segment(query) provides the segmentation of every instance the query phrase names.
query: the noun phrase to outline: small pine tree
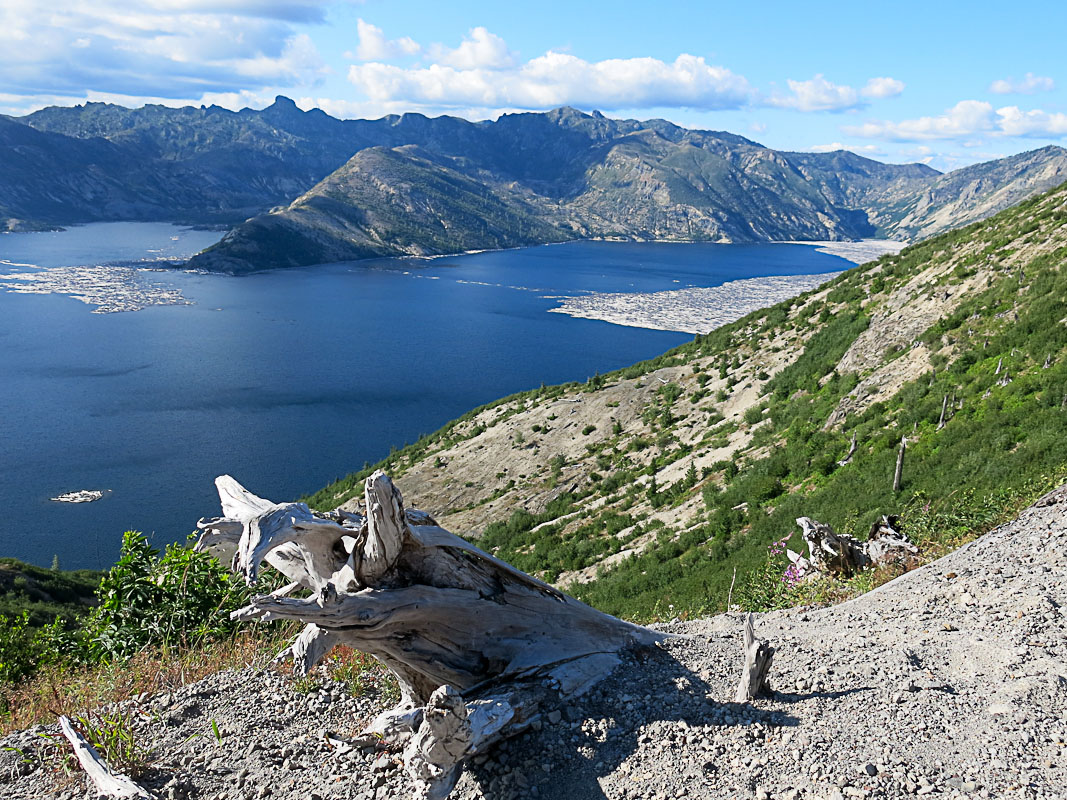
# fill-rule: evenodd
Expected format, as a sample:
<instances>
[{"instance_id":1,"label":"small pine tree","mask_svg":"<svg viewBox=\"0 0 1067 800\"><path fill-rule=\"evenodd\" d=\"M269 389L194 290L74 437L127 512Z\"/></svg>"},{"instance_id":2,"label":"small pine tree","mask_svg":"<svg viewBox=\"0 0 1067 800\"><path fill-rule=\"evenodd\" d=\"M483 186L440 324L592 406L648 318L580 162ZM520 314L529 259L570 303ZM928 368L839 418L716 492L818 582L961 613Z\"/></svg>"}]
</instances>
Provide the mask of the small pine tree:
<instances>
[{"instance_id":1,"label":"small pine tree","mask_svg":"<svg viewBox=\"0 0 1067 800\"><path fill-rule=\"evenodd\" d=\"M51 564L51 571L55 572L59 572L61 568L59 559L58 554L54 554Z\"/></svg>"},{"instance_id":2,"label":"small pine tree","mask_svg":"<svg viewBox=\"0 0 1067 800\"><path fill-rule=\"evenodd\" d=\"M685 474L684 480L687 488L694 487L698 480L698 475L694 463L691 462Z\"/></svg>"}]
</instances>

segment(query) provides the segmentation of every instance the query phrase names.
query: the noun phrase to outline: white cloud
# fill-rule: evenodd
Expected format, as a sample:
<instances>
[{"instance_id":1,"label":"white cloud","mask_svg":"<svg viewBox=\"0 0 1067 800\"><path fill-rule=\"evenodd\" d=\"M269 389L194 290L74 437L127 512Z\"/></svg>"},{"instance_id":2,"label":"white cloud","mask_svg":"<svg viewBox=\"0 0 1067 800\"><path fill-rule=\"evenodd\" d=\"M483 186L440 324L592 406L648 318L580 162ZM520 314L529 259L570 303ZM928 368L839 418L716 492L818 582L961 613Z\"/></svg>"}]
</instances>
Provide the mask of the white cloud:
<instances>
[{"instance_id":1,"label":"white cloud","mask_svg":"<svg viewBox=\"0 0 1067 800\"><path fill-rule=\"evenodd\" d=\"M592 63L568 54L551 51L510 69L501 69L497 60L492 67L461 68L443 64L406 68L375 62L350 66L348 78L372 100L383 104L402 102L410 105L453 109L459 107L542 109L568 104L609 110L663 107L686 107L704 109L740 108L753 96L748 81L724 68L707 64L702 57L683 54L670 63L651 58L611 59Z\"/></svg>"},{"instance_id":2,"label":"white cloud","mask_svg":"<svg viewBox=\"0 0 1067 800\"><path fill-rule=\"evenodd\" d=\"M306 110L315 107L334 117L341 119L376 119L390 113L403 113L406 109L402 106L393 107L374 102L340 99L325 97L317 97L306 96L294 99L299 107Z\"/></svg>"},{"instance_id":3,"label":"white cloud","mask_svg":"<svg viewBox=\"0 0 1067 800\"><path fill-rule=\"evenodd\" d=\"M516 56L510 51L502 38L490 32L484 27L479 26L472 29L457 48L451 49L435 44L430 50L431 57L438 63L461 70L487 69L500 70L511 68L517 64Z\"/></svg>"},{"instance_id":4,"label":"white cloud","mask_svg":"<svg viewBox=\"0 0 1067 800\"><path fill-rule=\"evenodd\" d=\"M989 87L990 92L998 94L1034 94L1038 92L1051 91L1055 88L1055 82L1051 77L1036 76L1031 72L1027 72L1023 79L1017 80L1013 78L994 80Z\"/></svg>"},{"instance_id":5,"label":"white cloud","mask_svg":"<svg viewBox=\"0 0 1067 800\"><path fill-rule=\"evenodd\" d=\"M5 91L16 96L85 98L90 91L130 97L163 95L169 98L198 98L208 92L224 93L258 89L272 83L289 86L314 84L325 73L325 66L309 36L298 33L294 25L323 22L328 0L145 0L134 5L124 0L99 0L91 4L66 0L41 3L36 0L5 0L0 5L0 65Z\"/></svg>"},{"instance_id":6,"label":"white cloud","mask_svg":"<svg viewBox=\"0 0 1067 800\"><path fill-rule=\"evenodd\" d=\"M1067 114L1061 112L1049 113L1042 110L1023 111L1015 106L1009 106L997 110L999 131L1005 135L1024 137L1062 137L1067 136Z\"/></svg>"},{"instance_id":7,"label":"white cloud","mask_svg":"<svg viewBox=\"0 0 1067 800\"><path fill-rule=\"evenodd\" d=\"M151 13L180 14L214 14L252 18L280 20L293 23L321 22L324 18L324 8L332 3L327 0L141 0L137 4L138 8ZM130 8L130 3L120 3L121 7ZM51 3L50 7L55 8L58 3Z\"/></svg>"},{"instance_id":8,"label":"white cloud","mask_svg":"<svg viewBox=\"0 0 1067 800\"><path fill-rule=\"evenodd\" d=\"M234 68L240 75L257 78L265 82L300 76L308 77L318 74L326 74L329 70L323 63L310 37L306 34L299 34L286 40L281 53L273 57L261 54L234 64Z\"/></svg>"},{"instance_id":9,"label":"white cloud","mask_svg":"<svg viewBox=\"0 0 1067 800\"><path fill-rule=\"evenodd\" d=\"M965 100L938 116L929 116L899 122L881 121L869 121L861 125L843 125L842 130L848 135L897 141L914 141L936 139L948 139L972 135L978 132L992 131L996 125L992 105L986 102Z\"/></svg>"},{"instance_id":10,"label":"white cloud","mask_svg":"<svg viewBox=\"0 0 1067 800\"><path fill-rule=\"evenodd\" d=\"M905 160L930 165L939 155L930 147L926 145L917 145L910 148L905 148L898 151L898 156Z\"/></svg>"},{"instance_id":11,"label":"white cloud","mask_svg":"<svg viewBox=\"0 0 1067 800\"><path fill-rule=\"evenodd\" d=\"M820 111L838 111L855 107L861 102L860 93L853 87L835 84L825 79L820 73L810 80L805 81L787 80L792 96L773 95L766 101L769 105L807 112Z\"/></svg>"},{"instance_id":12,"label":"white cloud","mask_svg":"<svg viewBox=\"0 0 1067 800\"><path fill-rule=\"evenodd\" d=\"M865 155L877 155L881 154L881 149L876 145L850 145L837 142L827 144L815 145L809 148L810 152L823 153L834 152L844 150Z\"/></svg>"},{"instance_id":13,"label":"white cloud","mask_svg":"<svg viewBox=\"0 0 1067 800\"><path fill-rule=\"evenodd\" d=\"M786 80L791 94L785 95L778 93L770 95L765 101L767 105L783 108L788 108L804 112L843 111L857 108L866 105L866 99L881 99L899 95L905 87L904 82L888 77L877 77L869 79L865 86L859 90L851 86L836 84L828 80L821 74L816 74L812 79L804 81Z\"/></svg>"},{"instance_id":14,"label":"white cloud","mask_svg":"<svg viewBox=\"0 0 1067 800\"><path fill-rule=\"evenodd\" d=\"M869 79L865 87L861 90L861 94L865 97L879 99L897 96L903 92L905 85L902 81L889 77L877 77Z\"/></svg>"},{"instance_id":15,"label":"white cloud","mask_svg":"<svg viewBox=\"0 0 1067 800\"><path fill-rule=\"evenodd\" d=\"M918 141L944 139L967 139L979 135L1048 138L1067 137L1067 114L1059 112L1051 113L1040 110L1024 111L1013 105L994 110L992 104L982 101L966 100L958 103L941 115L901 121L869 121L861 125L842 126L842 130L849 135L895 141Z\"/></svg>"},{"instance_id":16,"label":"white cloud","mask_svg":"<svg viewBox=\"0 0 1067 800\"><path fill-rule=\"evenodd\" d=\"M409 37L403 37L393 40L387 40L381 28L368 23L362 19L357 19L357 27L358 43L355 53L355 58L364 61L386 61L405 56L410 56L419 52L421 48L419 44Z\"/></svg>"}]
</instances>

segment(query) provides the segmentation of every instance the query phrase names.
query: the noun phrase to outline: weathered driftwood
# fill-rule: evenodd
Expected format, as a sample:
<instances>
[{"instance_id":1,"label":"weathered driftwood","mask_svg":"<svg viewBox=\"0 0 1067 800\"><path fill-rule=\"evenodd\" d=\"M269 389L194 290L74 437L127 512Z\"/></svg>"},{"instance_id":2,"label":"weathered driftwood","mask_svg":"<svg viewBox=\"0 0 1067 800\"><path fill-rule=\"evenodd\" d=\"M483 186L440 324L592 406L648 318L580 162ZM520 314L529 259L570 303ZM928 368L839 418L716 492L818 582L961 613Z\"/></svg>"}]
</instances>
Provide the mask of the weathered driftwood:
<instances>
[{"instance_id":1,"label":"weathered driftwood","mask_svg":"<svg viewBox=\"0 0 1067 800\"><path fill-rule=\"evenodd\" d=\"M864 543L849 535L835 533L830 526L813 520L807 517L801 517L796 520L809 551L807 561L814 570L821 573L850 576L870 563L864 547Z\"/></svg>"},{"instance_id":2,"label":"weathered driftwood","mask_svg":"<svg viewBox=\"0 0 1067 800\"><path fill-rule=\"evenodd\" d=\"M750 612L746 617L743 636L744 652L744 665L742 675L735 696L735 703L746 703L754 699L759 695L770 693L768 678L775 650L767 641L756 639L754 631L754 616Z\"/></svg>"},{"instance_id":3,"label":"weathered driftwood","mask_svg":"<svg viewBox=\"0 0 1067 800\"><path fill-rule=\"evenodd\" d=\"M829 525L804 517L796 519L808 548L807 558L787 548L787 556L791 562L794 576L800 578L813 572L848 577L869 566L901 560L918 552L918 548L896 529L897 517L884 517L873 525L865 542L849 535L835 533Z\"/></svg>"},{"instance_id":4,"label":"weathered driftwood","mask_svg":"<svg viewBox=\"0 0 1067 800\"><path fill-rule=\"evenodd\" d=\"M405 766L416 784L416 797L443 798L451 791L467 758L528 727L556 707L581 694L613 670L623 649L655 643L662 635L603 614L520 571L438 526L427 513L404 509L402 495L386 475L378 471L366 480L364 513L314 513L301 503L273 504L248 492L228 475L217 479L224 517L200 521L201 547L233 553L233 568L254 583L264 562L284 573L292 583L283 589L257 598L233 615L242 620L296 619L307 625L281 656L292 659L298 672L306 673L336 645L344 644L375 656L394 672L401 688L401 704L377 717L365 730L361 741L403 746ZM301 588L309 597L289 596Z\"/></svg>"},{"instance_id":5,"label":"weathered driftwood","mask_svg":"<svg viewBox=\"0 0 1067 800\"><path fill-rule=\"evenodd\" d=\"M59 721L62 733L68 739L81 766L97 788L98 793L113 798L152 798L151 794L124 774L114 771L80 733L74 729L69 719L65 716L60 716Z\"/></svg>"},{"instance_id":6,"label":"weathered driftwood","mask_svg":"<svg viewBox=\"0 0 1067 800\"><path fill-rule=\"evenodd\" d=\"M911 543L904 534L899 531L899 518L895 516L883 516L879 521L873 524L868 534L867 540L864 544L866 554L872 564L882 564L906 560L908 556L918 554L919 548Z\"/></svg>"}]
</instances>

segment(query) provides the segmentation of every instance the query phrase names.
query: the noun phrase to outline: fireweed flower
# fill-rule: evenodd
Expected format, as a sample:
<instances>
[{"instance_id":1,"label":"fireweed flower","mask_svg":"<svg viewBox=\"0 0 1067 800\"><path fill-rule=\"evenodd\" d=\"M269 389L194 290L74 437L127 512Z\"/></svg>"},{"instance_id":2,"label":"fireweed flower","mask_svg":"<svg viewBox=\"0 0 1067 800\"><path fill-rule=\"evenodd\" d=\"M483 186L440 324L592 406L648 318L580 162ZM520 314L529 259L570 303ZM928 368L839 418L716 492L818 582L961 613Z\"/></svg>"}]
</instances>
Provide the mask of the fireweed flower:
<instances>
[{"instance_id":1,"label":"fireweed flower","mask_svg":"<svg viewBox=\"0 0 1067 800\"><path fill-rule=\"evenodd\" d=\"M770 544L768 548L770 555L778 555L785 552L786 548L786 544L794 533L791 533L784 538L775 541Z\"/></svg>"},{"instance_id":2,"label":"fireweed flower","mask_svg":"<svg viewBox=\"0 0 1067 800\"><path fill-rule=\"evenodd\" d=\"M784 572L782 578L782 583L791 588L799 582L803 576L803 574L796 564L792 563Z\"/></svg>"}]
</instances>

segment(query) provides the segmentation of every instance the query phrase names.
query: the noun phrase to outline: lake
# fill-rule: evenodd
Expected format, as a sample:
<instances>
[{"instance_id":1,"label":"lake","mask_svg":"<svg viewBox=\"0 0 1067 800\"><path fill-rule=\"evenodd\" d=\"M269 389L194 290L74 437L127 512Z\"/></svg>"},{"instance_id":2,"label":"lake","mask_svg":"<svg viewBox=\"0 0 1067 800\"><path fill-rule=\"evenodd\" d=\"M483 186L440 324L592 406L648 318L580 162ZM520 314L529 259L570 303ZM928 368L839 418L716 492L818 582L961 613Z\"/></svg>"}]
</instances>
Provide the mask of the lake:
<instances>
[{"instance_id":1,"label":"lake","mask_svg":"<svg viewBox=\"0 0 1067 800\"><path fill-rule=\"evenodd\" d=\"M254 492L275 501L291 500L386 454L479 405L515 391L588 377L646 359L692 338L691 334L623 326L550 312L562 298L604 292L656 292L761 276L819 274L848 268L850 263L807 246L582 242L434 259L348 263L235 277L142 269L157 260L185 258L222 235L145 222L84 225L60 233L0 234L0 503L0 554L47 566L57 554L63 568L105 567L116 560L123 530L148 532L157 546L184 539L199 518L220 513L212 479L228 472ZM106 491L102 500L81 504L55 503L49 498L81 489ZM91 313L98 307L139 309L120 313Z\"/></svg>"}]
</instances>

